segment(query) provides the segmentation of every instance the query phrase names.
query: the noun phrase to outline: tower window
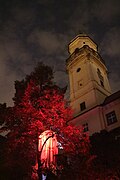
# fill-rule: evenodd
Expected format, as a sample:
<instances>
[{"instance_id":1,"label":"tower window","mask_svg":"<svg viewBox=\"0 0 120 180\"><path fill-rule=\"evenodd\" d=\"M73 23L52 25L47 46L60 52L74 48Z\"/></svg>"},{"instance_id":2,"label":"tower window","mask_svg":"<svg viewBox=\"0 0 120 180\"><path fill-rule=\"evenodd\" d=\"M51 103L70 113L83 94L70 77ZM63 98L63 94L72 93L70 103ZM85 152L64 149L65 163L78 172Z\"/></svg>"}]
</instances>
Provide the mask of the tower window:
<instances>
[{"instance_id":1,"label":"tower window","mask_svg":"<svg viewBox=\"0 0 120 180\"><path fill-rule=\"evenodd\" d=\"M104 84L103 81L100 80L101 87L102 85L104 88Z\"/></svg>"},{"instance_id":2,"label":"tower window","mask_svg":"<svg viewBox=\"0 0 120 180\"><path fill-rule=\"evenodd\" d=\"M101 73L99 69L100 68L97 68L97 72L101 74Z\"/></svg>"},{"instance_id":3,"label":"tower window","mask_svg":"<svg viewBox=\"0 0 120 180\"><path fill-rule=\"evenodd\" d=\"M103 77L100 70L99 69L98 67L97 69L97 73L99 78L103 80Z\"/></svg>"},{"instance_id":4,"label":"tower window","mask_svg":"<svg viewBox=\"0 0 120 180\"><path fill-rule=\"evenodd\" d=\"M80 72L81 68L79 68L75 71L77 72Z\"/></svg>"},{"instance_id":5,"label":"tower window","mask_svg":"<svg viewBox=\"0 0 120 180\"><path fill-rule=\"evenodd\" d=\"M102 75L100 70L99 69L98 67L97 69L97 73L100 80L100 83L103 88L104 86L104 79Z\"/></svg>"},{"instance_id":6,"label":"tower window","mask_svg":"<svg viewBox=\"0 0 120 180\"><path fill-rule=\"evenodd\" d=\"M85 123L84 125L83 123L83 131L85 132L89 131L88 124L89 123Z\"/></svg>"},{"instance_id":7,"label":"tower window","mask_svg":"<svg viewBox=\"0 0 120 180\"><path fill-rule=\"evenodd\" d=\"M107 121L107 125L110 125L115 123L116 121L117 123L117 118L115 112L116 111L113 111L107 114L106 115Z\"/></svg>"},{"instance_id":8,"label":"tower window","mask_svg":"<svg viewBox=\"0 0 120 180\"><path fill-rule=\"evenodd\" d=\"M75 54L77 54L79 52L79 48L76 48L75 50Z\"/></svg>"},{"instance_id":9,"label":"tower window","mask_svg":"<svg viewBox=\"0 0 120 180\"><path fill-rule=\"evenodd\" d=\"M86 109L85 101L84 103L83 101L80 105L80 110L82 111Z\"/></svg>"},{"instance_id":10,"label":"tower window","mask_svg":"<svg viewBox=\"0 0 120 180\"><path fill-rule=\"evenodd\" d=\"M78 89L80 89L83 85L84 83L82 79L78 81Z\"/></svg>"}]
</instances>

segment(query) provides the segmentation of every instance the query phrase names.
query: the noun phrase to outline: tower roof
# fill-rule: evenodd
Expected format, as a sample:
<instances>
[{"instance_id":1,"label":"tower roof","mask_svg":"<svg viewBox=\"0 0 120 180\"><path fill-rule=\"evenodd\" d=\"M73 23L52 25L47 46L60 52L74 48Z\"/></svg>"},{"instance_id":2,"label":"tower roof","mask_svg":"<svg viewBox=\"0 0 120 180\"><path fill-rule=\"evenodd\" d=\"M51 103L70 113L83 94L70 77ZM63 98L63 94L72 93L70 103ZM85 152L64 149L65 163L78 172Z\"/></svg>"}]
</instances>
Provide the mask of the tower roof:
<instances>
[{"instance_id":1,"label":"tower roof","mask_svg":"<svg viewBox=\"0 0 120 180\"><path fill-rule=\"evenodd\" d=\"M97 51L97 45L88 35L84 34L78 34L75 38L71 40L68 46L68 50L71 55L75 50L75 49L79 48L79 49L83 47L85 45L87 45L94 50Z\"/></svg>"}]
</instances>

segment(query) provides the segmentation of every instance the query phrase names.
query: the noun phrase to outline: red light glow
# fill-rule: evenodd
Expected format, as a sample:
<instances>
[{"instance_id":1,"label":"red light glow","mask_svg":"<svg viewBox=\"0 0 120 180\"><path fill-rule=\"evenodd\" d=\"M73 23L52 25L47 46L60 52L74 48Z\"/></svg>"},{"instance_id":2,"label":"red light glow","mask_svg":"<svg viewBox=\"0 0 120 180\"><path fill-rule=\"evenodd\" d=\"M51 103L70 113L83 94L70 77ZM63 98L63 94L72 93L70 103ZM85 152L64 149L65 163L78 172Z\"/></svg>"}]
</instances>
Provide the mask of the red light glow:
<instances>
[{"instance_id":1,"label":"red light glow","mask_svg":"<svg viewBox=\"0 0 120 180\"><path fill-rule=\"evenodd\" d=\"M47 130L43 132L39 137L38 150L40 153L40 159L42 164L43 162L43 167L45 167L49 168L49 167L51 163L55 164L56 160L55 155L58 154L58 149L57 145L58 145L57 141L56 134L50 130Z\"/></svg>"}]
</instances>

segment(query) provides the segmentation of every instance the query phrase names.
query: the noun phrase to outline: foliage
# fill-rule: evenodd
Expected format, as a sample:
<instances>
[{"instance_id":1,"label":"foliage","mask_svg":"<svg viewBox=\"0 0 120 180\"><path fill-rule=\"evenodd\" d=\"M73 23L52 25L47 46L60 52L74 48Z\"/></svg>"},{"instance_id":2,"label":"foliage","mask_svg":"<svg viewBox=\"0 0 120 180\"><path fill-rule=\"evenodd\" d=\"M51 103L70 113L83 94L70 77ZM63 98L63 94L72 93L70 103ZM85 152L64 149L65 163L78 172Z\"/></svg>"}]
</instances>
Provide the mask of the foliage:
<instances>
[{"instance_id":1,"label":"foliage","mask_svg":"<svg viewBox=\"0 0 120 180\"><path fill-rule=\"evenodd\" d=\"M110 132L104 131L106 130L99 132L101 133L96 133L90 138L92 147L91 152L96 155L96 157L93 162L93 167L96 173L96 177L97 176L102 179L106 179L106 180L111 178L116 179L120 179L120 143L120 128L119 128Z\"/></svg>"},{"instance_id":2,"label":"foliage","mask_svg":"<svg viewBox=\"0 0 120 180\"><path fill-rule=\"evenodd\" d=\"M53 73L52 68L46 65L45 65L41 62L40 61L36 67L35 67L34 71L29 74L31 75L26 75L25 79L24 79L20 81L15 81L15 88L16 92L15 93L15 97L13 98L15 105L20 103L22 99L23 95L24 97L25 89L26 89L28 84L31 80L35 82L35 84L40 86L42 90L42 86L45 85L50 85L52 82L53 77Z\"/></svg>"},{"instance_id":3,"label":"foliage","mask_svg":"<svg viewBox=\"0 0 120 180\"><path fill-rule=\"evenodd\" d=\"M60 142L64 150L64 153L74 158L80 155L80 160L82 157L86 158L89 156L89 140L87 136L83 132L81 128L74 127L70 125L68 125L68 121L72 118L72 112L67 103L64 99L64 95L65 89L62 89L55 85L52 80L53 76L52 70L51 68L40 63L33 73L31 73L29 77L28 75L25 80L16 83L16 92L14 100L15 104L14 107L9 108L5 117L6 126L6 130L9 130L8 137L7 135L8 141L6 151L7 158L6 165L10 173L11 179L31 179L32 175L33 168L36 162L37 148L38 135L39 135L44 131L49 129L56 132L58 141ZM19 173L21 176L18 177Z\"/></svg>"},{"instance_id":4,"label":"foliage","mask_svg":"<svg viewBox=\"0 0 120 180\"><path fill-rule=\"evenodd\" d=\"M0 124L1 126L4 122L5 120L5 115L7 111L6 103L2 103L4 104L0 104Z\"/></svg>"},{"instance_id":5,"label":"foliage","mask_svg":"<svg viewBox=\"0 0 120 180\"><path fill-rule=\"evenodd\" d=\"M3 165L5 162L5 148L7 139L4 137L0 135L0 179L8 179L4 177L6 176L4 175L5 173L5 169Z\"/></svg>"}]
</instances>

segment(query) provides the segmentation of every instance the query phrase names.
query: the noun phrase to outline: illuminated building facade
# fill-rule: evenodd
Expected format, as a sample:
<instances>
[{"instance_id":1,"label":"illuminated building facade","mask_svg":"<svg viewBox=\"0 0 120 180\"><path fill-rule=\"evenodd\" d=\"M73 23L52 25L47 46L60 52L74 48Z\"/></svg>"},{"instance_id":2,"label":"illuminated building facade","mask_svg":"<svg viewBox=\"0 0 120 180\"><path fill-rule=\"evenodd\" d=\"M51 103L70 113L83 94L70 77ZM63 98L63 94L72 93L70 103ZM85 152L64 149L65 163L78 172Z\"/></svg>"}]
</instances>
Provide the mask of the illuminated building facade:
<instances>
[{"instance_id":1,"label":"illuminated building facade","mask_svg":"<svg viewBox=\"0 0 120 180\"><path fill-rule=\"evenodd\" d=\"M116 92L117 93L112 94L109 82L108 75L108 71L104 61L100 55L98 51L97 44L88 36L84 34L80 34L73 39L69 44L68 49L70 56L66 61L67 71L69 76L70 88L70 103L72 108L74 112L74 117L71 123L78 126L81 125L83 126L85 132L88 132L90 135L96 132L100 132L100 131L105 129L108 131L112 130L120 126L120 91Z\"/></svg>"}]
</instances>

